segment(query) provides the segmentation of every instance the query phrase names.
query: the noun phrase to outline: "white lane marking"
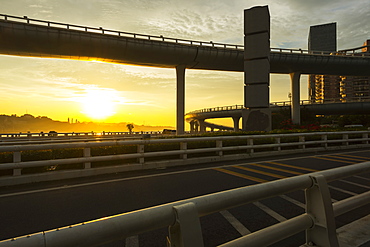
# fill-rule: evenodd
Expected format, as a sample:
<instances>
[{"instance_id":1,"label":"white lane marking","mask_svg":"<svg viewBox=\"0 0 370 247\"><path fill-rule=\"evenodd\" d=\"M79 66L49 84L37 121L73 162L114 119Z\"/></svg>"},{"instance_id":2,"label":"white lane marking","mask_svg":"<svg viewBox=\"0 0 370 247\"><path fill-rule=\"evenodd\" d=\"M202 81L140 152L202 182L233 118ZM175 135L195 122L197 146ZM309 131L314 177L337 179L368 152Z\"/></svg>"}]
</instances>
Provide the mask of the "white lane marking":
<instances>
[{"instance_id":1,"label":"white lane marking","mask_svg":"<svg viewBox=\"0 0 370 247\"><path fill-rule=\"evenodd\" d=\"M370 181L370 179L368 178L363 177L359 176L353 176L353 177L365 180L366 181Z\"/></svg>"},{"instance_id":2,"label":"white lane marking","mask_svg":"<svg viewBox=\"0 0 370 247\"><path fill-rule=\"evenodd\" d=\"M360 184L345 180L338 180L341 182L347 183L353 185L364 188L369 189L370 189L370 186L368 186Z\"/></svg>"},{"instance_id":3,"label":"white lane marking","mask_svg":"<svg viewBox=\"0 0 370 247\"><path fill-rule=\"evenodd\" d=\"M287 219L276 212L269 208L263 204L259 202L254 202L253 204L258 207L262 210L264 211L271 216L280 222L286 221Z\"/></svg>"},{"instance_id":4,"label":"white lane marking","mask_svg":"<svg viewBox=\"0 0 370 247\"><path fill-rule=\"evenodd\" d=\"M343 246L361 246L366 243L370 241L370 236L369 232L370 226L370 215L368 215L364 217L348 224L343 226L338 229L337 228L338 239L342 245L344 242Z\"/></svg>"},{"instance_id":5,"label":"white lane marking","mask_svg":"<svg viewBox=\"0 0 370 247\"><path fill-rule=\"evenodd\" d=\"M125 246L128 247L137 247L139 246L139 242L137 234L136 236L132 236L125 239Z\"/></svg>"},{"instance_id":6,"label":"white lane marking","mask_svg":"<svg viewBox=\"0 0 370 247\"><path fill-rule=\"evenodd\" d=\"M25 191L6 194L0 195L0 198L5 197L21 195L36 193L41 192L46 192L50 191L66 189L82 187L87 186L103 184L110 183L119 182L123 181L139 179L155 177L170 175L175 174L187 173L200 171L207 170L212 170L215 168L213 167L211 168L204 168L189 170L183 171L171 172L156 174L147 175L134 177L129 177L125 178L115 179L101 181L84 183L72 185L67 185L56 187L44 189ZM221 166L219 167L223 167L225 166Z\"/></svg>"},{"instance_id":7,"label":"white lane marking","mask_svg":"<svg viewBox=\"0 0 370 247\"><path fill-rule=\"evenodd\" d=\"M358 193L356 193L342 189L329 185L328 186L329 188L342 192L347 194L355 196L356 195L358 195Z\"/></svg>"},{"instance_id":8,"label":"white lane marking","mask_svg":"<svg viewBox=\"0 0 370 247\"><path fill-rule=\"evenodd\" d=\"M306 208L305 204L298 201L292 198L285 195L280 195L280 197L300 207L304 209Z\"/></svg>"},{"instance_id":9,"label":"white lane marking","mask_svg":"<svg viewBox=\"0 0 370 247\"><path fill-rule=\"evenodd\" d=\"M243 236L250 234L251 232L237 219L228 211L226 210L222 210L224 211L220 211L221 214L234 228Z\"/></svg>"}]
</instances>

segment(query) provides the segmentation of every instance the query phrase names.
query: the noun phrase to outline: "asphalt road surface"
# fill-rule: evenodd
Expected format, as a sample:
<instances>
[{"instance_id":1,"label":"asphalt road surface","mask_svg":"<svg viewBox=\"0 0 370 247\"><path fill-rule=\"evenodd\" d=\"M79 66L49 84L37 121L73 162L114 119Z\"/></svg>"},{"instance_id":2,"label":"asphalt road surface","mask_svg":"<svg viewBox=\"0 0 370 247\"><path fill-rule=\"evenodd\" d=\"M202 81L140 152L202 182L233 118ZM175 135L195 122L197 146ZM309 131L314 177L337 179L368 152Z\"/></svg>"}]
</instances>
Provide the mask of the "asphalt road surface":
<instances>
[{"instance_id":1,"label":"asphalt road surface","mask_svg":"<svg viewBox=\"0 0 370 247\"><path fill-rule=\"evenodd\" d=\"M0 240L70 225L82 222L166 203L225 190L308 173L338 167L345 166L370 160L370 152L366 150L328 152L324 154L309 154L305 156L270 158L209 164L204 165L142 172L135 172L96 177L0 188ZM304 191L299 191L224 211L200 218L205 246L216 246L239 237L304 213ZM333 202L370 190L370 173L360 175L333 182L329 186ZM129 247L144 246L166 246L167 228L128 238L105 246L125 246ZM368 205L335 218L337 229L346 232L350 223L370 216L370 206ZM304 232L272 245L276 246L299 246L305 242ZM370 226L368 223L365 227L369 233L367 237L351 239L345 238L349 246L370 246ZM363 223L357 227L364 228Z\"/></svg>"}]
</instances>

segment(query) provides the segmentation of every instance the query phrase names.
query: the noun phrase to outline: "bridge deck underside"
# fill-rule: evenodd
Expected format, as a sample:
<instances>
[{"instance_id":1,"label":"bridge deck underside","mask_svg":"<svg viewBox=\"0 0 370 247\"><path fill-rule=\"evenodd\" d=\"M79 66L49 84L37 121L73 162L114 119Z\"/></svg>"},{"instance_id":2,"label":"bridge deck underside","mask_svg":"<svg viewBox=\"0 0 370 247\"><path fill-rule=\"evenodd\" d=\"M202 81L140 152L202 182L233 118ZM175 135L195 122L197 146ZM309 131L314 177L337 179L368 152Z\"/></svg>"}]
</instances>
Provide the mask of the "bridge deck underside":
<instances>
[{"instance_id":1,"label":"bridge deck underside","mask_svg":"<svg viewBox=\"0 0 370 247\"><path fill-rule=\"evenodd\" d=\"M100 61L114 63L173 68L178 65L185 65L190 69L199 69L229 71L244 71L243 61L244 57L244 51L239 49L225 48L176 43L106 34L81 31L1 20L0 21L0 54L20 56L71 59L91 61ZM271 52L270 57L271 73L283 73L300 72L304 74L329 74L352 75L365 75L370 76L370 58L304 54L277 52Z\"/></svg>"}]
</instances>

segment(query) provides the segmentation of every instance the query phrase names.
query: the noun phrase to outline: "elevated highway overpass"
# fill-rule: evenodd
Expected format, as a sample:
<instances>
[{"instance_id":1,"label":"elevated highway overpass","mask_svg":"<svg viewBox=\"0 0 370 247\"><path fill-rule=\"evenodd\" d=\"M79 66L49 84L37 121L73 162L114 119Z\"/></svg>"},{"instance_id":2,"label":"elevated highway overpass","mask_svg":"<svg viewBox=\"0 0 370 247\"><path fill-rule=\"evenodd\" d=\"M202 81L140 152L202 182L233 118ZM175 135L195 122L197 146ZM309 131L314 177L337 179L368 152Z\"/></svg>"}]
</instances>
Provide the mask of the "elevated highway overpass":
<instances>
[{"instance_id":1,"label":"elevated highway overpass","mask_svg":"<svg viewBox=\"0 0 370 247\"><path fill-rule=\"evenodd\" d=\"M59 23L5 15L0 15L0 54L18 56L98 61L112 63L159 67L164 68L174 68L181 65L188 69L231 71L244 72L244 46L236 45L169 38L158 36L145 35L90 27ZM299 70L303 74L335 74L339 72L344 75L370 75L370 56L364 54L346 53L330 54L326 52L311 52L304 50L300 50L277 48L271 48L270 61L271 73L279 73L288 74Z\"/></svg>"},{"instance_id":2,"label":"elevated highway overpass","mask_svg":"<svg viewBox=\"0 0 370 247\"><path fill-rule=\"evenodd\" d=\"M122 64L128 64L166 68L176 68L177 74L177 133L183 133L184 129L185 73L186 69L216 70L244 72L244 47L240 45L233 45L217 43L178 39L138 34L105 29L101 27L97 28L46 21L6 15L0 15L0 54L7 55L48 58L71 59L89 61L97 61ZM339 53L330 54L326 52L271 48L270 55L270 72L290 74L295 76L291 76L294 87L292 98L294 108L298 108L300 98L299 93L299 75L304 74L333 74L370 76L370 55L362 53L356 53L355 49ZM294 119L299 119L299 112L295 111Z\"/></svg>"},{"instance_id":3,"label":"elevated highway overpass","mask_svg":"<svg viewBox=\"0 0 370 247\"><path fill-rule=\"evenodd\" d=\"M242 105L233 105L231 106L227 106L201 109L190 112L185 115L185 119L190 125L190 131L196 131L205 132L207 127L213 129L217 129L239 131L239 121L242 116L242 111L246 108ZM300 109L304 109L311 113L318 115L347 115L366 114L370 114L370 101L368 98L366 101L356 102L350 102L342 103L338 102L324 103L312 103L307 100L301 101ZM208 119L215 119L218 118L233 118L233 127L223 126L204 121ZM283 109L291 109L291 102L277 102L275 103L271 103L270 108L272 112L278 112Z\"/></svg>"}]
</instances>

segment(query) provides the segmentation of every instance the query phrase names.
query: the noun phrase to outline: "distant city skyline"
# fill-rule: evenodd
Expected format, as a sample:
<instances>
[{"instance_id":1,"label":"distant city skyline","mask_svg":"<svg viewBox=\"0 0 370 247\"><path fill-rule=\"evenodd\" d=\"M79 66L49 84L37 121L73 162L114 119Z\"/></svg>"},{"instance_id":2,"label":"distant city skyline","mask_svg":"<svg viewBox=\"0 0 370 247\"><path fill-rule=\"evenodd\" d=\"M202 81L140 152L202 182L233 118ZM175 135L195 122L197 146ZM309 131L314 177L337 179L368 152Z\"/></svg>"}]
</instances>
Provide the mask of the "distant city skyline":
<instances>
[{"instance_id":1,"label":"distant city skyline","mask_svg":"<svg viewBox=\"0 0 370 247\"><path fill-rule=\"evenodd\" d=\"M56 121L46 116L34 116L31 114L25 114L20 116L12 115L8 115L0 114L0 133L25 133L29 132L34 133L47 133L50 131L55 131L60 133L69 132L104 132L128 132L129 130L127 126L132 123L125 122L113 123L85 122L81 123L78 119L67 119L67 121ZM163 131L163 129L171 129L171 126L150 126L133 124L133 132L148 131Z\"/></svg>"},{"instance_id":2,"label":"distant city skyline","mask_svg":"<svg viewBox=\"0 0 370 247\"><path fill-rule=\"evenodd\" d=\"M337 22L338 49L357 47L368 39L370 5L369 1L318 1L291 0L281 1L245 1L237 0L225 1L217 0L213 1L147 0L82 0L78 1L60 0L16 0L12 1L0 0L2 8L1 14L5 14L94 27L102 27L115 30L177 38L235 44L243 44L243 10L258 5L269 5L271 17L271 47L307 49L309 26ZM175 126L176 82L175 69L152 68L124 65L66 60L30 58L9 56L0 56L0 89L2 93L0 100L0 114L13 114L22 115L28 113L37 116L47 116L55 120L66 121L71 118L81 121L131 122L138 124ZM186 70L186 112L203 108L230 105L243 104L243 73L233 72ZM270 101L287 101L290 90L289 75L271 75ZM307 76L301 76L301 98L307 100Z\"/></svg>"}]
</instances>

